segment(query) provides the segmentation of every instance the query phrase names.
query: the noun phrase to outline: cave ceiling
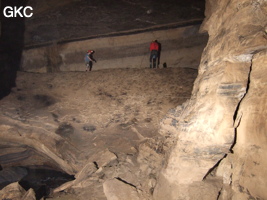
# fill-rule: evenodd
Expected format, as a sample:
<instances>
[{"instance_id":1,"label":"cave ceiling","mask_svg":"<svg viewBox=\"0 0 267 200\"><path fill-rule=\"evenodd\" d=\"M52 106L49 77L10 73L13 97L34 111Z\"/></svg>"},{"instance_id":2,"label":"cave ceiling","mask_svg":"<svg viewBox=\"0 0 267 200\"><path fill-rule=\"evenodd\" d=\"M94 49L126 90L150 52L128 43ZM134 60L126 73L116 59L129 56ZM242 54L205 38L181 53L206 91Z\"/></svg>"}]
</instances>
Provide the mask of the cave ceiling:
<instances>
[{"instance_id":1,"label":"cave ceiling","mask_svg":"<svg viewBox=\"0 0 267 200\"><path fill-rule=\"evenodd\" d=\"M168 24L172 25L173 24L194 21L198 21L204 19L204 14L205 0L190 0L186 1L178 0L153 1L151 0L121 0L117 1L113 0L97 0L93 1L85 0L73 0L59 1L45 0L41 1L33 0L26 1L26 5L33 7L33 16L29 18L24 18L24 45L30 45L51 42L59 42L65 40L69 40L88 37L105 35L115 33L136 30L146 30L150 28L162 26ZM2 7L5 5L10 5L10 1L3 0ZM15 33L9 32L10 37L15 37ZM12 1L12 5L16 5L16 1ZM19 0L17 4L22 4Z\"/></svg>"}]
</instances>

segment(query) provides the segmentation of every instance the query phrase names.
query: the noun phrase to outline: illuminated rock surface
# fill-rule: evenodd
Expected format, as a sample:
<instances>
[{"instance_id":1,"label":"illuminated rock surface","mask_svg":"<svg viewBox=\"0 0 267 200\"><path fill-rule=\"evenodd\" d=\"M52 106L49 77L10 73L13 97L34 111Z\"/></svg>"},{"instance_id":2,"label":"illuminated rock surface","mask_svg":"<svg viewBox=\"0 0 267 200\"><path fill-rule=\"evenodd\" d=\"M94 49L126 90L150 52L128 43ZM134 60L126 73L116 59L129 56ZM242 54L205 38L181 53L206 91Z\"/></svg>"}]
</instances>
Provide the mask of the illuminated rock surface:
<instances>
[{"instance_id":1,"label":"illuminated rock surface","mask_svg":"<svg viewBox=\"0 0 267 200\"><path fill-rule=\"evenodd\" d=\"M263 177L266 177L266 156L265 152L266 146L266 80L265 76L266 72L266 15L267 3L263 1L207 1L206 19L202 26L202 30L209 32L209 41L203 53L199 70L199 74L195 82L191 100L171 111L161 122L162 127L161 131L163 135L169 135L177 141L170 153L170 157L166 160L166 164L161 173L160 180L154 193L155 199L162 199L168 195L168 199L192 199L193 190L198 191L199 187L191 188L198 183L204 183L220 177L225 184L213 189L218 191L218 199L266 199L267 195L265 190L267 183ZM203 191L209 188L212 192L212 187L204 184ZM210 199L202 195L201 199ZM218 167L217 177L214 176Z\"/></svg>"}]
</instances>

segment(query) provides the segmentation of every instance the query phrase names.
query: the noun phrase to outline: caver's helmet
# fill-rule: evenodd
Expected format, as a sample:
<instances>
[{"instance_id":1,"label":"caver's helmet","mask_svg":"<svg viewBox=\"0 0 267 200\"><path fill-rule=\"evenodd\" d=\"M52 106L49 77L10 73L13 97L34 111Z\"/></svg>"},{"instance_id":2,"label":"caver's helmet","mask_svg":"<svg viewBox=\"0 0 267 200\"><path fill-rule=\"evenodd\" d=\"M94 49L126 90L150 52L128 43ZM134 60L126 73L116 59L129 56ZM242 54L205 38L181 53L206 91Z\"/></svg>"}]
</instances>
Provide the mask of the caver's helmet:
<instances>
[{"instance_id":1,"label":"caver's helmet","mask_svg":"<svg viewBox=\"0 0 267 200\"><path fill-rule=\"evenodd\" d=\"M91 50L88 50L87 53L93 53L95 51Z\"/></svg>"}]
</instances>

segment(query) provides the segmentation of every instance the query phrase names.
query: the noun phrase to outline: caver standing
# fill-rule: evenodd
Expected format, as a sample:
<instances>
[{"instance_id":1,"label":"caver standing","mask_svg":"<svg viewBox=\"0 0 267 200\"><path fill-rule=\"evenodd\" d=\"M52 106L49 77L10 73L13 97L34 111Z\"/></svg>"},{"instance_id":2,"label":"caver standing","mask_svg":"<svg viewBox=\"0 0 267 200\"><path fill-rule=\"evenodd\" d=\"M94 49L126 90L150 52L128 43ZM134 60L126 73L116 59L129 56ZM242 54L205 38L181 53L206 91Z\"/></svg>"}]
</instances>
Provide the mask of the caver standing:
<instances>
[{"instance_id":1,"label":"caver standing","mask_svg":"<svg viewBox=\"0 0 267 200\"><path fill-rule=\"evenodd\" d=\"M159 42L158 44L157 40L153 40L150 44L150 68L157 68L158 66L159 50L160 49L159 46Z\"/></svg>"},{"instance_id":2,"label":"caver standing","mask_svg":"<svg viewBox=\"0 0 267 200\"><path fill-rule=\"evenodd\" d=\"M86 71L90 71L92 70L93 62L97 62L96 61L93 57L93 55L94 51L92 50L88 50L84 58L84 59L86 66Z\"/></svg>"}]
</instances>

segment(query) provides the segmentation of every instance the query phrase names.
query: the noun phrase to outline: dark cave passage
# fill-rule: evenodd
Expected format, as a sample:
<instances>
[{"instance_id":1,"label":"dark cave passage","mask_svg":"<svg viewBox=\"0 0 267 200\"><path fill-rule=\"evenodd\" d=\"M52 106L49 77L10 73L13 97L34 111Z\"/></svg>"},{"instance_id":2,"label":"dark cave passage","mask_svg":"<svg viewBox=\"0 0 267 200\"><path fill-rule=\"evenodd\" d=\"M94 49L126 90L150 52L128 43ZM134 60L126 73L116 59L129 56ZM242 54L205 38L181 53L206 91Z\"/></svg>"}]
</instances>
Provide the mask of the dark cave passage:
<instances>
[{"instance_id":1,"label":"dark cave passage","mask_svg":"<svg viewBox=\"0 0 267 200\"><path fill-rule=\"evenodd\" d=\"M6 6L16 7L25 6L29 0L14 0L10 1L6 0L1 0L1 26L0 49L0 99L9 94L11 90L11 88L15 86L16 73L20 66L21 58L22 53L24 45L25 18L21 17L9 17L11 18L4 17L3 10Z\"/></svg>"},{"instance_id":2,"label":"dark cave passage","mask_svg":"<svg viewBox=\"0 0 267 200\"><path fill-rule=\"evenodd\" d=\"M36 195L36 199L38 200L44 197L49 197L52 191L56 188L68 181L74 180L74 176L72 175L67 174L61 171L50 169L52 168L44 168L44 166L19 166L15 167L10 167L2 169L1 168L0 175L0 190L1 190L12 182L16 180L17 178L17 180L22 187L27 191L31 188L33 189Z\"/></svg>"},{"instance_id":3,"label":"dark cave passage","mask_svg":"<svg viewBox=\"0 0 267 200\"><path fill-rule=\"evenodd\" d=\"M32 168L24 168L27 170L27 174L19 183L26 191L31 188L35 191L37 200L41 199L43 197L47 197L51 194L52 190L69 181L74 180L74 176L70 175L67 174L60 171L53 170L49 169L37 168L30 167Z\"/></svg>"},{"instance_id":4,"label":"dark cave passage","mask_svg":"<svg viewBox=\"0 0 267 200\"><path fill-rule=\"evenodd\" d=\"M74 180L74 176L66 173L62 170L57 167L56 163L55 163L45 155L30 148L20 152L16 152L14 148L1 144L0 149L1 149L0 162L0 190L12 183L17 182L27 191L31 188L35 191L36 199L40 199L43 197L48 197L54 189L65 183L69 181ZM9 146L17 146L17 145L21 148L25 147L24 145L20 145L14 143ZM3 140L1 143L5 143Z\"/></svg>"}]
</instances>

